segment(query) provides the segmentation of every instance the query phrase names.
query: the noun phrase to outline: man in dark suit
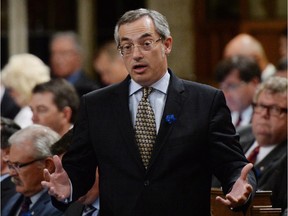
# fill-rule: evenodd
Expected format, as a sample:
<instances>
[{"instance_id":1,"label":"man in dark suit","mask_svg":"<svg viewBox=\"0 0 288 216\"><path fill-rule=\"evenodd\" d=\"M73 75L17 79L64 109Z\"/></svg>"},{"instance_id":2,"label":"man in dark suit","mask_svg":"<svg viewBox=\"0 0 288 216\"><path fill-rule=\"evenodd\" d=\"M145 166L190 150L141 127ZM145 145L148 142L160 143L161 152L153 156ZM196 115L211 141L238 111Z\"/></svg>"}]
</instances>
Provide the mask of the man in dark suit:
<instances>
[{"instance_id":1,"label":"man in dark suit","mask_svg":"<svg viewBox=\"0 0 288 216\"><path fill-rule=\"evenodd\" d=\"M225 99L222 92L211 87L177 78L168 67L167 56L172 50L172 40L167 22L164 16L154 10L139 9L125 13L118 22L115 29L115 39L129 74L123 82L95 91L84 96L80 108L79 117L74 129L74 135L71 147L62 159L63 167L59 158L54 156L56 170L52 174L44 170L46 180L41 184L49 189L49 193L58 200L70 199L75 200L87 192L94 182L95 167L99 165L100 205L100 216L112 215L123 216L199 215L210 215L210 188L212 172L221 179L226 198L217 200L228 207L235 209L247 207L251 193L256 187L256 180L252 168L243 154L232 124L229 110L225 103ZM150 120L146 124L152 125L144 130L140 131L139 127L145 127L139 111L145 114L148 109L150 115L145 116ZM140 133L148 135L143 140ZM150 141L144 147L143 141ZM146 107L145 112L141 107ZM150 134L145 133L150 130Z\"/></svg>"},{"instance_id":2,"label":"man in dark suit","mask_svg":"<svg viewBox=\"0 0 288 216\"><path fill-rule=\"evenodd\" d=\"M5 206L1 210L2 216L19 215L28 215L51 216L63 215L63 213L61 212L52 205L50 197L47 191L40 185L43 178L42 170L45 168L52 172L55 168L50 150L50 146L59 139L59 135L51 129L47 127L38 125L32 125L18 131L9 138L10 151L9 156L9 161L7 161L12 181L15 184L17 193L11 197Z\"/></svg>"},{"instance_id":3,"label":"man in dark suit","mask_svg":"<svg viewBox=\"0 0 288 216\"><path fill-rule=\"evenodd\" d=\"M64 78L72 84L73 84L79 96L80 96L96 89L99 88L95 81L88 77L85 73L82 68L83 60L83 51L78 36L75 32L71 32L59 32L54 35L51 41L50 46L50 61L52 73L52 78Z\"/></svg>"},{"instance_id":4,"label":"man in dark suit","mask_svg":"<svg viewBox=\"0 0 288 216\"><path fill-rule=\"evenodd\" d=\"M272 77L260 85L256 92L254 99L254 111L252 121L252 126L244 128L239 131L240 141L246 156L254 160L254 164L258 178L258 190L272 190L272 203L273 207L281 207L283 210L287 208L287 85L287 78L277 77ZM257 154L254 154L254 149L257 149ZM251 155L255 155L253 159Z\"/></svg>"}]
</instances>

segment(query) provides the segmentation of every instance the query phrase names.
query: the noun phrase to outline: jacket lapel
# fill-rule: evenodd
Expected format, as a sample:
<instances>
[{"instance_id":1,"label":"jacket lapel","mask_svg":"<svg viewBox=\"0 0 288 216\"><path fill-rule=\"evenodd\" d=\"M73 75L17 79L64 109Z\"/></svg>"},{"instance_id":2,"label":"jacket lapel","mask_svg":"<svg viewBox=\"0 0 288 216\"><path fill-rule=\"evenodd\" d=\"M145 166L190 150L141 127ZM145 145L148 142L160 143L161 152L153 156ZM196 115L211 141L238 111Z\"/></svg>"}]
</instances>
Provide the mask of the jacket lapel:
<instances>
[{"instance_id":1,"label":"jacket lapel","mask_svg":"<svg viewBox=\"0 0 288 216\"><path fill-rule=\"evenodd\" d=\"M135 137L135 133L133 128L131 116L129 108L129 88L130 76L129 76L121 83L117 92L115 92L115 98L117 106L118 107L114 106L114 118L117 122L120 131L125 141L124 143L131 154L132 158L133 158L140 168L144 170L144 166L143 166L141 158L140 153L136 144Z\"/></svg>"},{"instance_id":2,"label":"jacket lapel","mask_svg":"<svg viewBox=\"0 0 288 216\"><path fill-rule=\"evenodd\" d=\"M161 121L160 127L158 133L151 158L150 165L149 163L148 170L151 167L156 160L163 146L167 139L170 135L175 125L173 121L169 122L165 119L168 115L172 116L172 114L175 118L175 123L179 117L181 109L183 102L185 99L184 91L184 87L182 81L178 78L170 71L169 71L171 76L167 94L167 97L165 106Z\"/></svg>"}]
</instances>

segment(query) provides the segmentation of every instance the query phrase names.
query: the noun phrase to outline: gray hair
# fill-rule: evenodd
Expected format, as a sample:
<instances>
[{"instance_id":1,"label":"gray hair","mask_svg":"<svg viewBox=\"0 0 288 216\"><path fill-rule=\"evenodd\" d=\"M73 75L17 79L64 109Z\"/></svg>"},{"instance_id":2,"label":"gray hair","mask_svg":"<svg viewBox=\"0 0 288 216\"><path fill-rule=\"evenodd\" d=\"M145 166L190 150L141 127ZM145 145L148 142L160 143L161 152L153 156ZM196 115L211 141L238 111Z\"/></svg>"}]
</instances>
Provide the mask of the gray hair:
<instances>
[{"instance_id":1,"label":"gray hair","mask_svg":"<svg viewBox=\"0 0 288 216\"><path fill-rule=\"evenodd\" d=\"M83 49L78 34L72 31L65 31L61 32L58 32L53 35L50 42L50 47L53 42L54 41L61 38L65 38L69 39L73 42L75 49L78 53L82 53L83 51Z\"/></svg>"},{"instance_id":2,"label":"gray hair","mask_svg":"<svg viewBox=\"0 0 288 216\"><path fill-rule=\"evenodd\" d=\"M165 16L154 10L144 9L145 8L141 8L136 10L131 10L127 12L120 18L115 27L114 34L114 38L118 47L120 41L118 32L121 25L123 25L127 23L131 23L145 16L147 16L151 18L155 26L156 32L163 38L161 39L166 39L170 34L169 25L167 21Z\"/></svg>"},{"instance_id":3,"label":"gray hair","mask_svg":"<svg viewBox=\"0 0 288 216\"><path fill-rule=\"evenodd\" d=\"M33 157L38 158L45 158L53 155L52 154L50 148L54 143L60 139L60 135L48 127L40 125L34 124L18 131L11 136L8 141L10 146L15 145L20 145L27 142L31 142L34 148Z\"/></svg>"},{"instance_id":4,"label":"gray hair","mask_svg":"<svg viewBox=\"0 0 288 216\"><path fill-rule=\"evenodd\" d=\"M269 78L258 86L254 95L253 102L257 103L260 94L264 91L266 91L270 93L271 94L282 94L287 96L287 91L288 79L284 77L283 77L274 76Z\"/></svg>"}]
</instances>

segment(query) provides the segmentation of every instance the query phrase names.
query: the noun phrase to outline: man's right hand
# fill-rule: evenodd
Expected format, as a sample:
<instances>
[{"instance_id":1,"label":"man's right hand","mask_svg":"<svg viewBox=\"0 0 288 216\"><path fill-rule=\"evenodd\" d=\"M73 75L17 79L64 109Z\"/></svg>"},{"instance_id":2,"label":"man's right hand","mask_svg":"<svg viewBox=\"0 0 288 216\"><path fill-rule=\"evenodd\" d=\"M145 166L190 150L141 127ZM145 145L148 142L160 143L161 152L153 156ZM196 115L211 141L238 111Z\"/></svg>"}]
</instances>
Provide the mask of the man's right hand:
<instances>
[{"instance_id":1,"label":"man's right hand","mask_svg":"<svg viewBox=\"0 0 288 216\"><path fill-rule=\"evenodd\" d=\"M44 178L45 180L41 182L41 183L43 187L48 189L48 191L49 195L53 196L59 201L63 201L71 196L71 186L69 178L66 172L63 168L61 161L61 160L57 155L53 155L53 159L55 166L55 172L53 173L49 173L48 169L44 169Z\"/></svg>"}]
</instances>

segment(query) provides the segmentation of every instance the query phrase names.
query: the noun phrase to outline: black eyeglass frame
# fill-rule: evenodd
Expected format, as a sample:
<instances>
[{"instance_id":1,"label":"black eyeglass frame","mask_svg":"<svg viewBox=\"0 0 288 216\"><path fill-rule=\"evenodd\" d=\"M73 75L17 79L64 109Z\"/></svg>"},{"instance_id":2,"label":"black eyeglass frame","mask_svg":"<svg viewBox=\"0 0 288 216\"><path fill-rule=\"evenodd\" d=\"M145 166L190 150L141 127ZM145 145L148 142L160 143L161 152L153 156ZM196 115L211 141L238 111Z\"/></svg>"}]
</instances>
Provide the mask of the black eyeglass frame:
<instances>
[{"instance_id":1,"label":"black eyeglass frame","mask_svg":"<svg viewBox=\"0 0 288 216\"><path fill-rule=\"evenodd\" d=\"M287 113L288 109L287 108L283 108L275 105L270 106L262 104L252 103L253 110L255 113L259 113L263 112L264 109L267 110L267 111L269 115L272 114L274 116L279 116L283 113ZM259 110L260 107L261 110ZM257 109L258 108L258 111Z\"/></svg>"},{"instance_id":2,"label":"black eyeglass frame","mask_svg":"<svg viewBox=\"0 0 288 216\"><path fill-rule=\"evenodd\" d=\"M18 172L20 168L22 168L32 164L38 161L44 160L46 158L38 158L31 161L26 163L18 163L20 162L13 163L9 161L6 161L7 164L9 169L13 169L17 171Z\"/></svg>"}]
</instances>

